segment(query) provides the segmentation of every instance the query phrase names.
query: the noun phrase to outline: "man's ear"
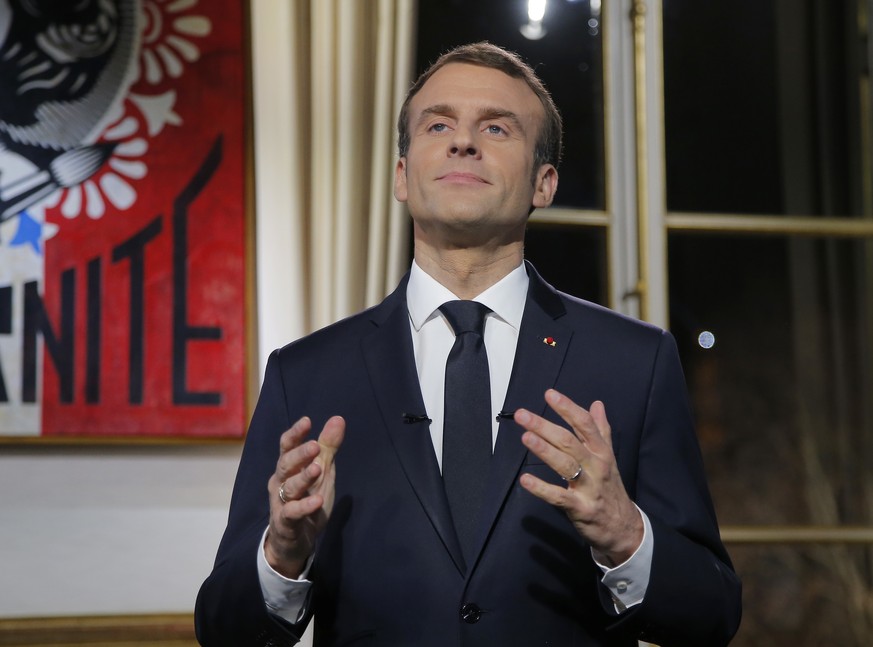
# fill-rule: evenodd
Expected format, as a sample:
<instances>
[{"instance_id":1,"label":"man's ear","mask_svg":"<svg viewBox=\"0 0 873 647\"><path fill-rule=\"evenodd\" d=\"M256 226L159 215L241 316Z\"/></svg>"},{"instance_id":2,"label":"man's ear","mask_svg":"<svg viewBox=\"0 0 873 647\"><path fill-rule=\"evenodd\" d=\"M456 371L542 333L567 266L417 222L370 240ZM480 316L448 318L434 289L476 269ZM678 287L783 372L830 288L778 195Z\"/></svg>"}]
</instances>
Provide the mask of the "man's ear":
<instances>
[{"instance_id":1,"label":"man's ear","mask_svg":"<svg viewBox=\"0 0 873 647\"><path fill-rule=\"evenodd\" d=\"M544 164L538 169L534 184L534 194L532 200L532 208L544 208L550 206L554 198L558 183L558 173L556 168L551 164Z\"/></svg>"},{"instance_id":2,"label":"man's ear","mask_svg":"<svg viewBox=\"0 0 873 647\"><path fill-rule=\"evenodd\" d=\"M406 202L408 197L407 180L406 157L400 157L395 167L394 190L394 197L399 202Z\"/></svg>"}]
</instances>

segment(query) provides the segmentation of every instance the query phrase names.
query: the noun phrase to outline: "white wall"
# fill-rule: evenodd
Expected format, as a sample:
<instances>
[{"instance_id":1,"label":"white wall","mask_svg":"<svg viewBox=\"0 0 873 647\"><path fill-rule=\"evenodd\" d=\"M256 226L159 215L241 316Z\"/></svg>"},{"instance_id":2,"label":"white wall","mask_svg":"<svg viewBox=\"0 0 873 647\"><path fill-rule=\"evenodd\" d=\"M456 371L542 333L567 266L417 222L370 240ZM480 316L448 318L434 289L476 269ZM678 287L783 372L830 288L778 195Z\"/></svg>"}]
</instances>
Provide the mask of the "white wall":
<instances>
[{"instance_id":1,"label":"white wall","mask_svg":"<svg viewBox=\"0 0 873 647\"><path fill-rule=\"evenodd\" d=\"M208 575L224 525L241 443L218 445L130 446L0 446L0 618L46 616L192 612L199 584ZM287 218L288 140L289 95L280 80L291 76L287 45L291 23L289 3L252 0L253 48L257 68L254 91L256 138L258 277L259 318L258 372L262 374L266 353L299 333L293 294L288 293L289 260L283 252L283 236L291 236Z\"/></svg>"},{"instance_id":2,"label":"white wall","mask_svg":"<svg viewBox=\"0 0 873 647\"><path fill-rule=\"evenodd\" d=\"M241 445L227 446L121 447L3 447L0 463L0 617L16 617L191 612L199 585L209 572L226 518L228 501Z\"/></svg>"}]
</instances>

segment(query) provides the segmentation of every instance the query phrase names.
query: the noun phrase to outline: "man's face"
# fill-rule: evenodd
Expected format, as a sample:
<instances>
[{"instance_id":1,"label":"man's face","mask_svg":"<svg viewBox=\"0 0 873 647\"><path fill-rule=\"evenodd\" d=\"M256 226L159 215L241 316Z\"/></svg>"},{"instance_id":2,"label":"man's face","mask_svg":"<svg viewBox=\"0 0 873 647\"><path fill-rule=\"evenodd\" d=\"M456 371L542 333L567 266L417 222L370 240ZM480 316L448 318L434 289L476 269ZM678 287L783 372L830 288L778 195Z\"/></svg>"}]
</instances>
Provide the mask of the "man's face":
<instances>
[{"instance_id":1,"label":"man's face","mask_svg":"<svg viewBox=\"0 0 873 647\"><path fill-rule=\"evenodd\" d=\"M395 198L406 203L416 226L416 235L458 246L477 245L496 240L521 240L531 207L544 207L550 205L557 183L557 173L552 165L542 165L532 182L533 149L544 118L544 110L537 96L523 81L491 68L461 63L450 63L433 74L410 103L409 120L410 143L407 155L398 162L395 175Z\"/></svg>"}]
</instances>

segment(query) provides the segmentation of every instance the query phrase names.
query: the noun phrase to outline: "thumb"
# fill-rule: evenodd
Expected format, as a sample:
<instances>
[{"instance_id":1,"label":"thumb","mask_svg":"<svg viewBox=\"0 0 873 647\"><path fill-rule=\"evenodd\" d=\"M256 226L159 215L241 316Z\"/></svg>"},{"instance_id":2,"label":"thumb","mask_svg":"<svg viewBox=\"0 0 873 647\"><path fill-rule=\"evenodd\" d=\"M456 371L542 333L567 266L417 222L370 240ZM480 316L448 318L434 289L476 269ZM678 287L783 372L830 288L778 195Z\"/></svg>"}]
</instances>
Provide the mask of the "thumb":
<instances>
[{"instance_id":1,"label":"thumb","mask_svg":"<svg viewBox=\"0 0 873 647\"><path fill-rule=\"evenodd\" d=\"M317 460L326 468L331 465L343 441L346 423L344 419L340 416L334 416L326 422L318 438L318 443L320 448L320 452Z\"/></svg>"}]
</instances>

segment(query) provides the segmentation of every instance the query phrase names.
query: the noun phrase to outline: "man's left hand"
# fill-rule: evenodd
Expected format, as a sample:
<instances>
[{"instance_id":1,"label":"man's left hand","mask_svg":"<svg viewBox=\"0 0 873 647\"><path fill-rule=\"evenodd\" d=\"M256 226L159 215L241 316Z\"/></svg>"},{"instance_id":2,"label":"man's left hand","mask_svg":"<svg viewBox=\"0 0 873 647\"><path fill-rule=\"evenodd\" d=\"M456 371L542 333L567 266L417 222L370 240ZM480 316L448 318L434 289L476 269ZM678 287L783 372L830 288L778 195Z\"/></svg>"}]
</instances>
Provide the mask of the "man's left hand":
<instances>
[{"instance_id":1,"label":"man's left hand","mask_svg":"<svg viewBox=\"0 0 873 647\"><path fill-rule=\"evenodd\" d=\"M641 544L644 534L644 524L640 513L629 497L621 480L611 441L611 431L603 403L596 400L588 411L551 388L545 395L546 402L571 428L565 428L523 409L517 410L513 419L525 430L521 440L527 448L567 481L566 487L550 484L528 473L522 475L520 481L522 486L537 497L564 510L578 532L588 541L599 560L604 560L607 565L616 566L628 560Z\"/></svg>"}]
</instances>

